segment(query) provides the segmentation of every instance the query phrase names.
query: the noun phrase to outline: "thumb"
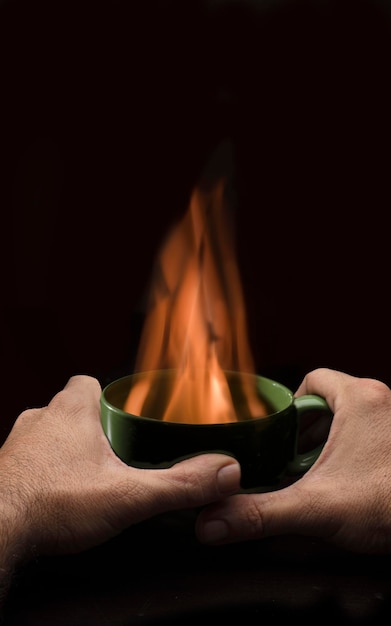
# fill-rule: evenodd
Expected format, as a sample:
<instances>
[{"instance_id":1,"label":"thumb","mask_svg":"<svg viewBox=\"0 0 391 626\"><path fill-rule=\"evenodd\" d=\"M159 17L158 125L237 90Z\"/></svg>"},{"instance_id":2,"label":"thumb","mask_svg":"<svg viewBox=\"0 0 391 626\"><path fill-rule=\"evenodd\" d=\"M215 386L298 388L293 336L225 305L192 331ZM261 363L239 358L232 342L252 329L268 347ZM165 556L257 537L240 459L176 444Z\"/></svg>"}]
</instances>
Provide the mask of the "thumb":
<instances>
[{"instance_id":1,"label":"thumb","mask_svg":"<svg viewBox=\"0 0 391 626\"><path fill-rule=\"evenodd\" d=\"M199 514L196 524L196 531L198 539L203 543L216 544L230 543L245 540L256 539L285 534L295 534L323 536L329 535L334 531L329 527L330 519L327 514L322 517L321 510L313 501L310 494L301 489L298 482L278 491L259 494L241 494L230 497L206 508Z\"/></svg>"}]
</instances>

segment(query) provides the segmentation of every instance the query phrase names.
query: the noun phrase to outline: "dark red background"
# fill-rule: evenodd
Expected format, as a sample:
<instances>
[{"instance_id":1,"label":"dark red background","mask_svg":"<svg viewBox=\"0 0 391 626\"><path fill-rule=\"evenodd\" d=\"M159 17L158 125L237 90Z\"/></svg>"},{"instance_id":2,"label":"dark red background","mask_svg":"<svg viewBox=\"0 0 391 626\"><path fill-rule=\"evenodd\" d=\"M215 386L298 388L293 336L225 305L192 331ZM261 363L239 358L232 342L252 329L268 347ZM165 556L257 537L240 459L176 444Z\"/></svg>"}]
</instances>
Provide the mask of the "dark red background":
<instances>
[{"instance_id":1,"label":"dark red background","mask_svg":"<svg viewBox=\"0 0 391 626\"><path fill-rule=\"evenodd\" d=\"M390 23L385 3L354 0L267 3L262 11L258 2L61 2L15 0L0 3L0 57L2 114L0 118L2 270L0 318L2 410L0 428L3 439L20 410L45 404L73 373L96 374L102 383L131 369L143 315L143 298L158 246L173 221L185 211L189 194L213 147L224 137L231 137L235 149L238 253L248 308L252 345L259 373L273 374L294 387L309 369L325 365L361 376L379 377L391 385L389 291L390 246L389 227L390 193Z\"/></svg>"}]
</instances>

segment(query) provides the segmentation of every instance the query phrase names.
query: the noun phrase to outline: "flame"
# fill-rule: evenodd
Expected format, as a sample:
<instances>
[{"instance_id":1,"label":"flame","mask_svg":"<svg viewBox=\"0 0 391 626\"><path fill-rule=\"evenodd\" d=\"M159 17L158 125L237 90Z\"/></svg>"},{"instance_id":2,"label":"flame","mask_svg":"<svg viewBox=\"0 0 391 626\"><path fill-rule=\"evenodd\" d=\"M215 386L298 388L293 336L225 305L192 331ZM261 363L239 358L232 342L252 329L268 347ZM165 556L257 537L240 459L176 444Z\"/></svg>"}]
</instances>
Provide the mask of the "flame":
<instances>
[{"instance_id":1,"label":"flame","mask_svg":"<svg viewBox=\"0 0 391 626\"><path fill-rule=\"evenodd\" d=\"M226 179L222 178L210 189L196 187L192 194L187 212L171 232L161 249L156 265L148 312L142 334L136 364L136 370L150 373L133 386L124 405L125 412L143 416L143 407L154 384L157 370L170 369L175 370L175 382L170 396L162 412L162 420L189 423L221 423L237 421L240 417L237 413L225 372L229 370L241 373L254 371L254 364L248 342L245 305L235 253L233 226L225 201ZM242 383L247 405L246 412L251 418L267 415L266 409L249 378L244 376Z\"/></svg>"}]
</instances>

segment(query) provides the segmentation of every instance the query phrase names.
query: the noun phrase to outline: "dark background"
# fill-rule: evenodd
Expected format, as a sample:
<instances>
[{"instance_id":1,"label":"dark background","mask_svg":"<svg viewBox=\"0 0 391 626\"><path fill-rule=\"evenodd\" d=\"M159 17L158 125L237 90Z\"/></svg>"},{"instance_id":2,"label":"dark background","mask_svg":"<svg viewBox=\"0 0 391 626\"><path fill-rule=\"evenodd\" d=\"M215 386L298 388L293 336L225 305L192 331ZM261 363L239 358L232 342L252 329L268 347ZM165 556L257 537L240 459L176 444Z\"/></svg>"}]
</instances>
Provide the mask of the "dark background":
<instances>
[{"instance_id":1,"label":"dark background","mask_svg":"<svg viewBox=\"0 0 391 626\"><path fill-rule=\"evenodd\" d=\"M95 374L102 383L131 370L143 316L143 298L158 247L173 221L185 211L189 195L211 151L223 138L231 138L235 152L238 254L247 303L251 341L258 372L273 375L295 388L307 371L323 365L361 376L377 377L391 385L389 292L390 242L389 233L390 187L390 15L385 2L354 0L250 2L197 1L96 2L3 0L0 4L0 82L2 110L0 121L1 294L0 325L2 408L0 434L3 439L21 409L46 404L73 373Z\"/></svg>"},{"instance_id":2,"label":"dark background","mask_svg":"<svg viewBox=\"0 0 391 626\"><path fill-rule=\"evenodd\" d=\"M211 152L223 138L231 138L235 151L238 253L249 317L251 343L259 373L271 374L295 388L308 370L322 365L391 382L389 293L390 241L390 14L386 0L164 1L0 0L0 161L1 270L0 333L2 401L0 435L3 440L21 409L46 404L75 372L97 375L102 384L132 368L143 318L143 300L158 247L171 224L186 210L189 194ZM7 606L7 624L33 626L44 623L98 625L198 623L204 617L235 617L247 625L299 616L301 623L389 624L391 600L388 556L352 555L307 537L281 537L212 549L196 542L191 528L175 517L139 524L108 543L81 554L35 560L15 582Z\"/></svg>"}]
</instances>

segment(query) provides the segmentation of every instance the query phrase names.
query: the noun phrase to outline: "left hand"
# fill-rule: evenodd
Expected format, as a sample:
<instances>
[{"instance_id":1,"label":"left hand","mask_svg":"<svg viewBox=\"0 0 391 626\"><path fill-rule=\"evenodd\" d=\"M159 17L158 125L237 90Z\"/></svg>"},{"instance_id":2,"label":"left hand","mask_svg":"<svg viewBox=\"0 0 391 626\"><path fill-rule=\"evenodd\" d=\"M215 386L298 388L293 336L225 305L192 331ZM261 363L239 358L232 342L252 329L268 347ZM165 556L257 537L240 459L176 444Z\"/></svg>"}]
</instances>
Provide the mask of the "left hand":
<instances>
[{"instance_id":1,"label":"left hand","mask_svg":"<svg viewBox=\"0 0 391 626\"><path fill-rule=\"evenodd\" d=\"M230 457L219 454L207 454L183 461L168 469L137 469L124 464L114 453L104 433L100 419L100 385L96 379L86 376L74 376L51 401L47 407L27 410L18 417L7 439L0 450L0 519L3 539L8 537L8 551L27 559L33 552L44 553L77 552L105 541L130 525L165 511L196 507L221 499L239 489L240 471L238 463ZM0 568L4 561L7 548L0 540Z\"/></svg>"}]
</instances>

